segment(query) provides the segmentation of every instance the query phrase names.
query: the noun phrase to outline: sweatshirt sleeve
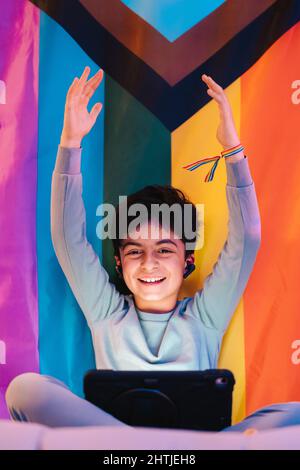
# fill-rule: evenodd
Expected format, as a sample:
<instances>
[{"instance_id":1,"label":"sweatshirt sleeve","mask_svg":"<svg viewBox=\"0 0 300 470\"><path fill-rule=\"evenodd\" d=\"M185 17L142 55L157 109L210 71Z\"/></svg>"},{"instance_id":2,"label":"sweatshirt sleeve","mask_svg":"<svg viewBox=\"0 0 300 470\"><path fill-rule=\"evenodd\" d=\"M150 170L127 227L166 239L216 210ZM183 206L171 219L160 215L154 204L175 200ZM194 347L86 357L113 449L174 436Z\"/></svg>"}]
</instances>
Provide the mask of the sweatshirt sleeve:
<instances>
[{"instance_id":1,"label":"sweatshirt sleeve","mask_svg":"<svg viewBox=\"0 0 300 470\"><path fill-rule=\"evenodd\" d=\"M80 171L81 153L83 148L75 148L69 149L59 146L55 167L52 177L51 200L51 235L54 249L60 265L79 304L88 322L92 323L108 316L115 311L123 308L124 296L119 293L113 284L109 282L109 276L101 264L99 258L86 238L86 217L82 194L82 175Z\"/></svg>"},{"instance_id":2,"label":"sweatshirt sleeve","mask_svg":"<svg viewBox=\"0 0 300 470\"><path fill-rule=\"evenodd\" d=\"M200 318L206 327L217 329L224 333L244 291L253 268L257 253L260 245L261 235L260 217L254 184L252 180L247 157L243 159L233 163L226 162L227 179L226 192L229 213L228 236L226 241L211 274L206 278L202 289L198 291L192 299L191 308L194 314Z\"/></svg>"}]
</instances>

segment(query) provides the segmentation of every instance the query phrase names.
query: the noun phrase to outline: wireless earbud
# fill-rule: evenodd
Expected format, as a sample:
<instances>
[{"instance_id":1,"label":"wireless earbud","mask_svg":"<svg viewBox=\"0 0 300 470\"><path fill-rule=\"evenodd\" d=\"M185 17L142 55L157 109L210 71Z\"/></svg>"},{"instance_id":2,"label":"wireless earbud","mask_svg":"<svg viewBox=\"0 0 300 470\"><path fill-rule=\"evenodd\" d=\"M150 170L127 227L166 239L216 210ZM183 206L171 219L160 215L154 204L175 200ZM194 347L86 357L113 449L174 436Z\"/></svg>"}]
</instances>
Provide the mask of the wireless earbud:
<instances>
[{"instance_id":1,"label":"wireless earbud","mask_svg":"<svg viewBox=\"0 0 300 470\"><path fill-rule=\"evenodd\" d=\"M184 273L183 277L185 278L189 276L195 269L196 268L194 263L188 263L188 264L184 272Z\"/></svg>"}]
</instances>

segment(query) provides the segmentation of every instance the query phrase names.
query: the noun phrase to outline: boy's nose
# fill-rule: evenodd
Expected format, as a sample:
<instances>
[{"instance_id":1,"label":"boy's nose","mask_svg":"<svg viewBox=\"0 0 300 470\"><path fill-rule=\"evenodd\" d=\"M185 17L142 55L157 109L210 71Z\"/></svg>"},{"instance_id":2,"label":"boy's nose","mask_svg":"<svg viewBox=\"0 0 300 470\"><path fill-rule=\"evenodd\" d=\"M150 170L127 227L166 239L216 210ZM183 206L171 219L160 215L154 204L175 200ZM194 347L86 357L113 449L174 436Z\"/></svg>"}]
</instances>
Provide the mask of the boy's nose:
<instances>
[{"instance_id":1,"label":"boy's nose","mask_svg":"<svg viewBox=\"0 0 300 470\"><path fill-rule=\"evenodd\" d=\"M151 270L154 268L158 267L158 263L154 256L153 256L150 254L145 254L142 259L141 262L141 267L142 269L150 271Z\"/></svg>"}]
</instances>

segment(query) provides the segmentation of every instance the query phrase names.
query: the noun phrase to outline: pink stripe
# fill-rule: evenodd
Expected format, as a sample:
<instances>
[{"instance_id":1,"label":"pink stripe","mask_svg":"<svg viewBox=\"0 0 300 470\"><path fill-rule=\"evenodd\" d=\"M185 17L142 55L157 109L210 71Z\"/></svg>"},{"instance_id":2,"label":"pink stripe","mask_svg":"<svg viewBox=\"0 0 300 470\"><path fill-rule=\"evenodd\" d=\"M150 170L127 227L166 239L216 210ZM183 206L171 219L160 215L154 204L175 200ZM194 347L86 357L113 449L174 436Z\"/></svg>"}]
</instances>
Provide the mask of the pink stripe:
<instances>
[{"instance_id":1,"label":"pink stripe","mask_svg":"<svg viewBox=\"0 0 300 470\"><path fill-rule=\"evenodd\" d=\"M1 52L0 71L0 127L1 131L0 148L1 161L0 172L0 383L0 417L7 416L3 396L4 390L13 377L25 371L39 371L38 346L37 262L36 257L36 211L37 171L38 71L39 10L26 0L2 1L0 21L0 48Z\"/></svg>"}]
</instances>

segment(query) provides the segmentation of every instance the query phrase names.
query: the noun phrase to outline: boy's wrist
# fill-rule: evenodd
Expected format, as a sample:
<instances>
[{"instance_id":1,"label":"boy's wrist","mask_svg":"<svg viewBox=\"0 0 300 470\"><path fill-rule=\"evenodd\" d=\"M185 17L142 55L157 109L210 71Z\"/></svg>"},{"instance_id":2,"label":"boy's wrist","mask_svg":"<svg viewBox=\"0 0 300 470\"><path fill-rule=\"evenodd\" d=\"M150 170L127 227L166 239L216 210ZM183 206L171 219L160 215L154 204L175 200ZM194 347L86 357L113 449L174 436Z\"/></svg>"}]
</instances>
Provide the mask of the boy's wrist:
<instances>
[{"instance_id":1,"label":"boy's wrist","mask_svg":"<svg viewBox=\"0 0 300 470\"><path fill-rule=\"evenodd\" d=\"M235 140L230 143L231 144L225 145L223 145L223 151L222 153L230 150L234 150L237 147L241 147L241 150L233 155L229 156L225 158L225 161L229 163L234 163L241 160L245 157L243 149L239 140Z\"/></svg>"},{"instance_id":2,"label":"boy's wrist","mask_svg":"<svg viewBox=\"0 0 300 470\"><path fill-rule=\"evenodd\" d=\"M60 142L60 146L62 147L71 149L72 148L81 148L81 144L80 142L68 141L61 140Z\"/></svg>"},{"instance_id":3,"label":"boy's wrist","mask_svg":"<svg viewBox=\"0 0 300 470\"><path fill-rule=\"evenodd\" d=\"M224 144L224 143L222 144L223 150L224 151L228 150L237 146L240 145L240 141L239 140L235 140L235 141L230 142L232 143Z\"/></svg>"},{"instance_id":4,"label":"boy's wrist","mask_svg":"<svg viewBox=\"0 0 300 470\"><path fill-rule=\"evenodd\" d=\"M81 139L72 139L68 138L62 134L61 137L60 142L60 146L66 148L80 148L81 146Z\"/></svg>"}]
</instances>

